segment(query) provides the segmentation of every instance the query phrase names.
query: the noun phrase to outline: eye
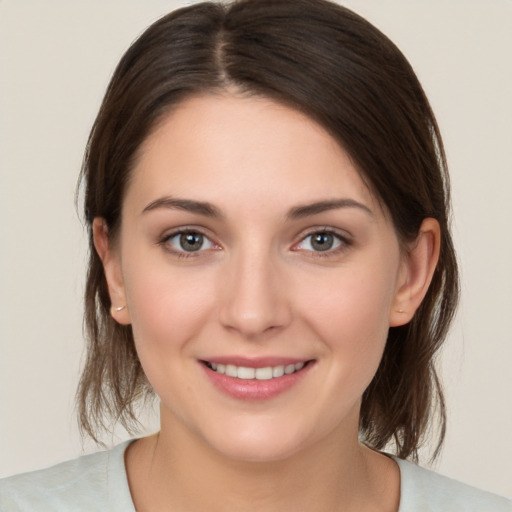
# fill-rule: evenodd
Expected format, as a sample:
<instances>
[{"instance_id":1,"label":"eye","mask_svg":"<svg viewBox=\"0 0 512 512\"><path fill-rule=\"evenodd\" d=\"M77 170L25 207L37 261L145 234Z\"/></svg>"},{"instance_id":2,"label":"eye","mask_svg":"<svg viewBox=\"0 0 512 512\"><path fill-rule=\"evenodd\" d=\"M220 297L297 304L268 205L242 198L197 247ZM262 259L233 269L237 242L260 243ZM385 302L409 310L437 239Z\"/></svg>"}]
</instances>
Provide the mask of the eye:
<instances>
[{"instance_id":1,"label":"eye","mask_svg":"<svg viewBox=\"0 0 512 512\"><path fill-rule=\"evenodd\" d=\"M188 230L172 234L166 237L163 242L170 246L174 251L190 253L214 248L214 244L208 237L197 231Z\"/></svg>"},{"instance_id":2,"label":"eye","mask_svg":"<svg viewBox=\"0 0 512 512\"><path fill-rule=\"evenodd\" d=\"M310 234L303 238L299 244L296 247L300 250L319 252L334 251L348 242L338 235L329 231L319 231Z\"/></svg>"}]
</instances>

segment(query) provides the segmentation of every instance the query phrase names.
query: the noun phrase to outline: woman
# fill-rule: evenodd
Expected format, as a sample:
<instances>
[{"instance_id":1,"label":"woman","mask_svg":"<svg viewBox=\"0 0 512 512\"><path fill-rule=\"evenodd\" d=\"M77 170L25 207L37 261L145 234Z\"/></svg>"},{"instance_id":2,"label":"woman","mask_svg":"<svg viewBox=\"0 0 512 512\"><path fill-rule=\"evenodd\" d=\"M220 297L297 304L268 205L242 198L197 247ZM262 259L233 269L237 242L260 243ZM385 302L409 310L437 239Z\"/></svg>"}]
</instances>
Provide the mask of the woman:
<instances>
[{"instance_id":1,"label":"woman","mask_svg":"<svg viewBox=\"0 0 512 512\"><path fill-rule=\"evenodd\" d=\"M431 424L433 407L438 409L442 445L445 407L432 360L445 336L457 302L457 269L448 225L449 189L442 144L433 114L412 69L394 45L364 20L347 10L320 0L279 1L249 0L229 5L199 4L170 14L150 27L123 57L113 78L90 137L84 164L85 212L90 230L90 263L85 296L89 348L79 392L80 424L93 439L101 426L114 419L130 427L137 399L156 393L161 403L160 433L35 474L15 477L2 483L2 506L7 510L33 509L34 504L69 510L332 510L511 510L508 501L421 470L402 459L416 459L418 448ZM380 453L392 443L399 459Z\"/></svg>"}]
</instances>

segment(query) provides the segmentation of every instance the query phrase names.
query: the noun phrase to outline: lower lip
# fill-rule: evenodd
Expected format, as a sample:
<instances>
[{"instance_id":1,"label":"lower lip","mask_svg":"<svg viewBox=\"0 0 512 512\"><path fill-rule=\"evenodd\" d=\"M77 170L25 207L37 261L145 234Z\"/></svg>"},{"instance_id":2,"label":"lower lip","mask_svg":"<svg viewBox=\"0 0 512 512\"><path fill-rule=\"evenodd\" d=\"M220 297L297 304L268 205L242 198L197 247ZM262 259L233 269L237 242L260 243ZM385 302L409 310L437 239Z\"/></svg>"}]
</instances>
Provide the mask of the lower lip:
<instances>
[{"instance_id":1,"label":"lower lip","mask_svg":"<svg viewBox=\"0 0 512 512\"><path fill-rule=\"evenodd\" d=\"M239 379L215 372L203 363L201 364L207 376L217 389L233 398L241 400L269 400L283 393L291 388L303 379L309 371L313 365L312 360L300 370L290 374L280 377L267 380L247 379Z\"/></svg>"}]
</instances>

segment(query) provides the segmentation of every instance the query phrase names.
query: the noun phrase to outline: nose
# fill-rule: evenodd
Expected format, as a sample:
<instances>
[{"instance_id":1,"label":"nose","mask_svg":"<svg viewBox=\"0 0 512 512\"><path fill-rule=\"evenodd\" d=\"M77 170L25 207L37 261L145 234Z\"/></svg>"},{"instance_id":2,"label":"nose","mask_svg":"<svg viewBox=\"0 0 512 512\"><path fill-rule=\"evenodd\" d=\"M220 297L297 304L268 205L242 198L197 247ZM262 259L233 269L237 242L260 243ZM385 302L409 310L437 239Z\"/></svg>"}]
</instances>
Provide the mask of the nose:
<instances>
[{"instance_id":1,"label":"nose","mask_svg":"<svg viewBox=\"0 0 512 512\"><path fill-rule=\"evenodd\" d=\"M232 256L223 276L222 293L220 308L220 320L224 327L238 333L247 338L255 339L264 334L282 329L290 323L292 314L287 294L286 280L283 272L269 254L264 252L253 249L240 252Z\"/></svg>"}]
</instances>

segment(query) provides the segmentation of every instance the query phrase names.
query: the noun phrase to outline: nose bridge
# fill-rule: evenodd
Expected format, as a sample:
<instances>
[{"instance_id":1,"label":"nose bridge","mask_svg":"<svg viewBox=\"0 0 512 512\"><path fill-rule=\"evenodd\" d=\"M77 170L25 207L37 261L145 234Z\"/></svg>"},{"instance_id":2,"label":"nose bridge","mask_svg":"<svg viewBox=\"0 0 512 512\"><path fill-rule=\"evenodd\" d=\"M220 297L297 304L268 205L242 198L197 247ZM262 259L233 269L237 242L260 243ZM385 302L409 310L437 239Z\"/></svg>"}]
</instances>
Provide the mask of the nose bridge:
<instances>
[{"instance_id":1,"label":"nose bridge","mask_svg":"<svg viewBox=\"0 0 512 512\"><path fill-rule=\"evenodd\" d=\"M221 306L221 322L227 327L236 330L245 336L254 337L273 328L283 327L290 321L290 313L289 306L285 291L281 285L283 277L278 268L278 263L271 250L257 243L252 243L239 248L230 255L229 262L226 269L223 298Z\"/></svg>"}]
</instances>

